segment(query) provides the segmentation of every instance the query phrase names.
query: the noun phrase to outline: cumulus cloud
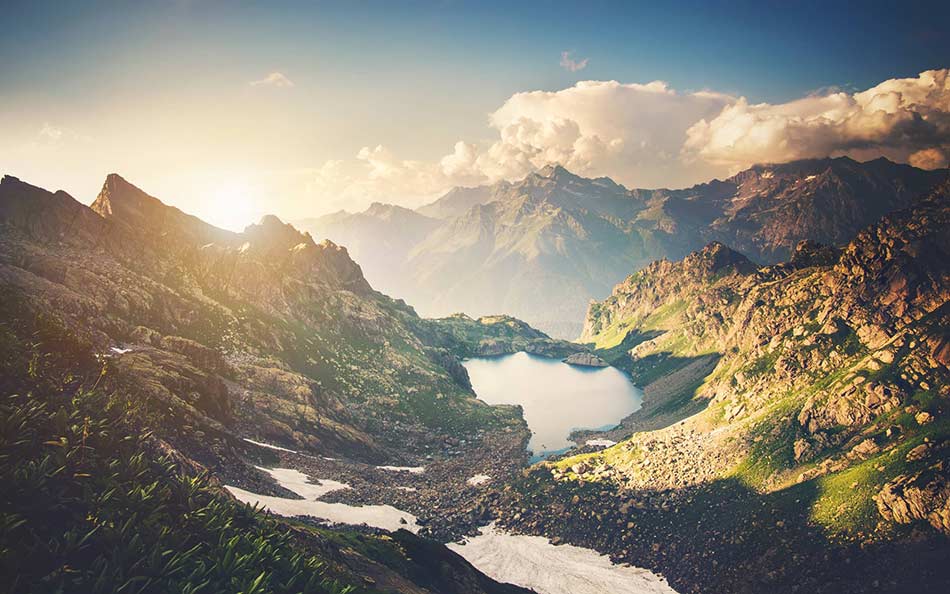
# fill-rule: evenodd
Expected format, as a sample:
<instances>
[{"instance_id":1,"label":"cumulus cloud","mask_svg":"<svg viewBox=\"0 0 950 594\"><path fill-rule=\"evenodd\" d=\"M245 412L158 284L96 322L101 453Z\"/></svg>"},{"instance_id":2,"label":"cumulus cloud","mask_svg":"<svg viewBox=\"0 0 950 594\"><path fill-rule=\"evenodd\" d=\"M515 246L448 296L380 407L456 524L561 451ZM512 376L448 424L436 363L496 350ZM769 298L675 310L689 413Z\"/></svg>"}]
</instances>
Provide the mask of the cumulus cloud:
<instances>
[{"instance_id":1,"label":"cumulus cloud","mask_svg":"<svg viewBox=\"0 0 950 594\"><path fill-rule=\"evenodd\" d=\"M576 72L582 70L587 67L589 60L590 59L586 58L579 60L574 60L572 56L573 51L562 51L561 53L560 66L566 70L572 72Z\"/></svg>"},{"instance_id":2,"label":"cumulus cloud","mask_svg":"<svg viewBox=\"0 0 950 594\"><path fill-rule=\"evenodd\" d=\"M361 148L355 159L329 161L318 169L310 189L322 204L357 210L376 200L416 206L433 199L455 185L471 186L506 179L518 179L550 163L558 163L579 174L595 176L608 175L621 182L638 187L662 185L671 179L679 179L684 174L678 156L687 128L702 117L714 117L733 97L710 92L678 93L659 81L647 84L622 84L615 81L583 81L565 90L550 92L539 91L514 94L488 118L499 137L494 141L478 143L458 141L447 155L436 161L402 160L383 146ZM711 174L702 163L690 165L690 182L704 180Z\"/></svg>"},{"instance_id":3,"label":"cumulus cloud","mask_svg":"<svg viewBox=\"0 0 950 594\"><path fill-rule=\"evenodd\" d=\"M906 162L913 157L919 163L933 164L943 158L950 143L950 77L945 69L922 72L917 78L887 80L868 90L856 93L835 92L812 96L781 104L751 104L744 97L726 106L714 118L703 118L688 129L683 154L735 170L757 162L779 162L802 158L836 155L849 155L861 158L883 156Z\"/></svg>"},{"instance_id":4,"label":"cumulus cloud","mask_svg":"<svg viewBox=\"0 0 950 594\"><path fill-rule=\"evenodd\" d=\"M285 75L279 71L275 71L270 73L260 80L250 81L249 86L269 86L281 88L287 88L295 86L294 82Z\"/></svg>"},{"instance_id":5,"label":"cumulus cloud","mask_svg":"<svg viewBox=\"0 0 950 594\"><path fill-rule=\"evenodd\" d=\"M833 89L781 104L751 103L748 99L711 91L680 92L660 80L644 84L612 81L582 81L559 91L533 91L514 94L488 117L496 138L478 142L459 140L447 155L431 161L401 159L382 146L363 148L354 158L328 162L318 169L310 188L326 203L357 210L376 200L417 206L456 185L472 185L520 178L548 164L558 163L584 176L607 176L630 187L681 187L727 175L756 163L786 161L799 158L846 155L862 160L882 156L926 168L945 167L950 156L950 78L947 70L927 71L914 78L889 80L863 92L848 93Z\"/></svg>"}]
</instances>

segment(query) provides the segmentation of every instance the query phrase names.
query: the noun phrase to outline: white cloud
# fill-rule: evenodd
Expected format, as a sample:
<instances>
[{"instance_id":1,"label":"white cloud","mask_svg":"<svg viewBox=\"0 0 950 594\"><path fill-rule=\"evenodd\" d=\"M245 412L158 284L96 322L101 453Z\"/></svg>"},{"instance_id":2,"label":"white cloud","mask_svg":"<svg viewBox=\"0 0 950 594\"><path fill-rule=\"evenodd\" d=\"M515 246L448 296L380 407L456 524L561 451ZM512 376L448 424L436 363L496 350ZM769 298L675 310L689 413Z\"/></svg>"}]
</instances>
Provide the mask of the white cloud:
<instances>
[{"instance_id":1,"label":"white cloud","mask_svg":"<svg viewBox=\"0 0 950 594\"><path fill-rule=\"evenodd\" d=\"M522 92L509 97L488 119L497 136L492 140L477 142L459 140L447 156L431 161L401 159L382 146L363 148L353 160L329 161L318 169L309 188L322 205L357 210L376 200L417 206L456 185L475 185L504 179L515 180L552 162L589 177L605 175L630 187L681 187L727 175L755 163L784 161L799 158L846 154L862 160L882 156L928 168L945 167L950 153L950 78L947 70L925 72L916 78L888 80L866 91L851 94L834 89L781 104L751 103L745 98L711 91L679 92L660 80L644 84L609 81L582 81L563 90Z\"/></svg>"},{"instance_id":2,"label":"white cloud","mask_svg":"<svg viewBox=\"0 0 950 594\"><path fill-rule=\"evenodd\" d=\"M589 60L590 59L586 58L579 60L574 60L572 56L573 51L562 51L561 53L560 66L566 70L572 72L576 72L582 70L587 67Z\"/></svg>"},{"instance_id":3,"label":"white cloud","mask_svg":"<svg viewBox=\"0 0 950 594\"><path fill-rule=\"evenodd\" d=\"M249 82L249 86L271 86L281 88L287 88L295 86L294 82L281 72L277 71L270 73L262 79Z\"/></svg>"},{"instance_id":4,"label":"white cloud","mask_svg":"<svg viewBox=\"0 0 950 594\"><path fill-rule=\"evenodd\" d=\"M837 92L812 96L781 104L750 104L744 97L727 106L713 118L703 118L688 130L683 154L736 170L757 162L779 162L802 158L844 154L862 158L884 156L906 162L916 153L918 162L928 155L930 160L950 146L950 79L947 69L923 72L917 78L891 79L865 91L852 94Z\"/></svg>"},{"instance_id":5,"label":"white cloud","mask_svg":"<svg viewBox=\"0 0 950 594\"><path fill-rule=\"evenodd\" d=\"M84 144L93 141L90 137L80 134L73 130L59 125L55 125L45 121L36 134L27 141L23 148L27 150L61 150L66 149L77 144Z\"/></svg>"},{"instance_id":6,"label":"white cloud","mask_svg":"<svg viewBox=\"0 0 950 594\"><path fill-rule=\"evenodd\" d=\"M436 197L464 176L452 177L444 174L440 163L424 161L398 159L382 145L374 148L363 147L353 159L327 161L316 170L306 189L309 196L314 200L322 213L342 209L354 211L363 209L375 200L412 206L418 206Z\"/></svg>"},{"instance_id":7,"label":"white cloud","mask_svg":"<svg viewBox=\"0 0 950 594\"><path fill-rule=\"evenodd\" d=\"M54 144L58 143L63 139L64 133L63 129L54 126L48 123L44 123L38 134L41 140L42 141Z\"/></svg>"},{"instance_id":8,"label":"white cloud","mask_svg":"<svg viewBox=\"0 0 950 594\"><path fill-rule=\"evenodd\" d=\"M684 165L677 158L688 128L699 119L712 116L734 100L731 96L709 92L679 93L661 81L624 84L614 81L582 81L569 88L554 92L538 91L515 94L490 116L490 124L498 130L500 138L482 153L476 161L477 169L490 179L513 179L554 161L583 175L607 175L623 183L643 187L697 181L710 175L702 163Z\"/></svg>"}]
</instances>

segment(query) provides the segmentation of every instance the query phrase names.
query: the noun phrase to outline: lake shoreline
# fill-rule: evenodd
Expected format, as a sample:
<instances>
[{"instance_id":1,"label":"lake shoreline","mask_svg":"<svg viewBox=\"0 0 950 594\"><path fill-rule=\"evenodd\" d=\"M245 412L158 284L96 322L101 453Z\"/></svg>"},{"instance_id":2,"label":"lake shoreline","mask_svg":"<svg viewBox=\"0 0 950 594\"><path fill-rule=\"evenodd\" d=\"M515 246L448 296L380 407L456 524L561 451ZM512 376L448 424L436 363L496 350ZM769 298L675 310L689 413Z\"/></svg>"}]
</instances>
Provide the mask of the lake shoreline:
<instances>
[{"instance_id":1,"label":"lake shoreline","mask_svg":"<svg viewBox=\"0 0 950 594\"><path fill-rule=\"evenodd\" d=\"M492 405L505 404L521 406L525 420L532 434L528 447L532 451L531 463L587 446L572 437L577 434L596 433L615 427L641 407L643 399L642 391L631 383L629 375L613 367L589 367L572 365L563 361L521 351L517 353L468 358L463 361L476 395L480 400Z\"/></svg>"}]
</instances>

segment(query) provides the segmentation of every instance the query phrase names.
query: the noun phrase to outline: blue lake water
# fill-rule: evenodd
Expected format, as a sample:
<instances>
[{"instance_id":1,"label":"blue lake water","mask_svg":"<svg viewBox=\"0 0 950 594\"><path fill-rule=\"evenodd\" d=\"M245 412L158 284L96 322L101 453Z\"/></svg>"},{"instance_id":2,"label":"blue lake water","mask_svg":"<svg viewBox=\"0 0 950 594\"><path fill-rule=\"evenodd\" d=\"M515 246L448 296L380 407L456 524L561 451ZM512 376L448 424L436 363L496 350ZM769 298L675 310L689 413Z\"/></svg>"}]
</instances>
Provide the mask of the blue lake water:
<instances>
[{"instance_id":1,"label":"blue lake water","mask_svg":"<svg viewBox=\"0 0 950 594\"><path fill-rule=\"evenodd\" d=\"M524 416L533 435L527 447L533 452L532 462L562 451L574 444L567 438L574 429L604 429L613 427L622 419L639 408L642 401L642 391L634 386L625 374L614 368L588 368L569 365L557 360L521 353L496 357L470 359L464 362L477 397L490 404L520 404L524 410Z\"/></svg>"}]
</instances>

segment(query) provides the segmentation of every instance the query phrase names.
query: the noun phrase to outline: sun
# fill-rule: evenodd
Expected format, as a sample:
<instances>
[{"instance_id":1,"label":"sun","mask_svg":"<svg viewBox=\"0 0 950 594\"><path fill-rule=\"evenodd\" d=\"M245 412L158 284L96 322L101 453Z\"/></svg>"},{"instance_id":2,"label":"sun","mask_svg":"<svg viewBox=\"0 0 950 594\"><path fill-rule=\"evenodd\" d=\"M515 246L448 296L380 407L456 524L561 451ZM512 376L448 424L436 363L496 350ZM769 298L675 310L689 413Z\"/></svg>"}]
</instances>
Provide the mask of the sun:
<instances>
[{"instance_id":1,"label":"sun","mask_svg":"<svg viewBox=\"0 0 950 594\"><path fill-rule=\"evenodd\" d=\"M241 181L225 183L213 190L207 204L207 217L214 225L233 231L243 231L245 227L255 221L259 213L249 185Z\"/></svg>"}]
</instances>

